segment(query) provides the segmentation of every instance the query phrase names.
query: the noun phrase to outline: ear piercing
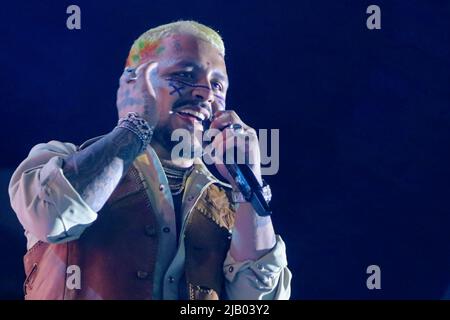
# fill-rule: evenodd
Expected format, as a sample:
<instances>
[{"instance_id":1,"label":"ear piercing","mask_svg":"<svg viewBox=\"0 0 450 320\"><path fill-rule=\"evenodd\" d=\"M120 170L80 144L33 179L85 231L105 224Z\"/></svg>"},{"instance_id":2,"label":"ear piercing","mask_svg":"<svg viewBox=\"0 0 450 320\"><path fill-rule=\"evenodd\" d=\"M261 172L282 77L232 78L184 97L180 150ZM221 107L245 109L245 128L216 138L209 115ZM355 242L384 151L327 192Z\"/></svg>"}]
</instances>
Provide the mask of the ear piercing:
<instances>
[{"instance_id":1,"label":"ear piercing","mask_svg":"<svg viewBox=\"0 0 450 320\"><path fill-rule=\"evenodd\" d=\"M136 69L134 68L127 68L124 70L128 73L128 77L126 81L127 83L137 80L137 78Z\"/></svg>"}]
</instances>

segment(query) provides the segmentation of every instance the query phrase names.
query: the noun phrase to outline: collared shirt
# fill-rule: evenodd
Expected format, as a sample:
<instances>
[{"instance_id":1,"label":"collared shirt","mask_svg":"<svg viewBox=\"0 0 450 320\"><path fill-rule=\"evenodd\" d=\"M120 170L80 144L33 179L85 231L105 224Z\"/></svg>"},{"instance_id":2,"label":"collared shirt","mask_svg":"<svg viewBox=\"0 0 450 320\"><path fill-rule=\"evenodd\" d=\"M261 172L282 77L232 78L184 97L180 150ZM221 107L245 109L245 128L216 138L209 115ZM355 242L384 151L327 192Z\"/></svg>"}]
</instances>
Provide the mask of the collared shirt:
<instances>
[{"instance_id":1,"label":"collared shirt","mask_svg":"<svg viewBox=\"0 0 450 320\"><path fill-rule=\"evenodd\" d=\"M25 230L28 250L40 240L51 243L61 243L77 239L97 218L97 212L93 211L64 176L62 168L63 159L77 151L75 144L50 141L49 143L36 145L30 152L27 158L21 163L12 176L9 187L11 204ZM156 261L153 290L153 299L178 299L178 284L183 272L185 260L185 252L184 241L186 221L197 201L209 185L213 183L225 185L210 173L201 161L195 161L195 168L187 180L181 210L183 222L180 229L180 239L177 244L175 211L168 181L158 157L152 148L148 147L146 151L136 159L134 163L148 187L147 192L159 225L162 229ZM290 295L291 272L287 267L286 249L283 240L277 235L275 248L256 261L249 260L241 262L235 261L228 251L223 267L226 294L229 299L289 299Z\"/></svg>"}]
</instances>

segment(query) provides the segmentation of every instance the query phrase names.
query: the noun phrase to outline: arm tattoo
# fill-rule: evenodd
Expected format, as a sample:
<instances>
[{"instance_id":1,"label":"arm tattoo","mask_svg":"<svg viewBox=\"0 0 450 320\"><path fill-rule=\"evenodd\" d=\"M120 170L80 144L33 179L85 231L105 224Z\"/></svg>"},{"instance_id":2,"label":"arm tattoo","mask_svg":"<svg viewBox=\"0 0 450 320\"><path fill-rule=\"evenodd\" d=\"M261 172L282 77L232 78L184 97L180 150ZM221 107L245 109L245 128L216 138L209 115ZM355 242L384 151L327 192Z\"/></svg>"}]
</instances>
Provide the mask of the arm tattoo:
<instances>
[{"instance_id":1,"label":"arm tattoo","mask_svg":"<svg viewBox=\"0 0 450 320\"><path fill-rule=\"evenodd\" d=\"M86 203L96 212L100 210L106 202L138 154L141 146L141 142L135 134L124 128L115 128L114 130L85 149L73 154L65 160L63 171L65 176Z\"/></svg>"}]
</instances>

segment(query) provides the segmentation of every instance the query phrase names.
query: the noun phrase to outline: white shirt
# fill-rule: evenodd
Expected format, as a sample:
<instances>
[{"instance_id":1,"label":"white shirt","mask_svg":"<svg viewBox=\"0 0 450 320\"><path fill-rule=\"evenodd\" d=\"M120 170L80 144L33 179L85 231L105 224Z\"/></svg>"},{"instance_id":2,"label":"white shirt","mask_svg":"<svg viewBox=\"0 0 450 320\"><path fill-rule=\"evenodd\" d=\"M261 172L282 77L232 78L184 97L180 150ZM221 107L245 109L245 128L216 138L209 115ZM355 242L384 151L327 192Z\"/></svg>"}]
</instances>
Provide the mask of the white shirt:
<instances>
[{"instance_id":1,"label":"white shirt","mask_svg":"<svg viewBox=\"0 0 450 320\"><path fill-rule=\"evenodd\" d=\"M32 148L28 156L15 171L10 182L9 189L11 204L25 230L28 250L40 240L51 243L61 243L77 239L97 218L97 213L89 207L64 176L62 168L63 159L76 152L76 146L70 143L51 141L45 144L39 144ZM196 161L195 168L187 180L181 208L183 219L179 244L177 241L174 205L168 182L158 157L152 148L148 147L146 151L135 160L134 164L143 175L143 179L148 186L147 191L160 228L169 228L170 232L163 232L159 240L154 277L153 295L154 299L178 299L178 283L184 271L185 256L184 235L186 221L196 202L211 183L224 184L211 175L201 161ZM271 251L256 261L236 262L228 252L223 267L226 294L229 299L267 300L278 299L289 299L292 274L287 267L286 249L283 240L277 235L276 245Z\"/></svg>"}]
</instances>

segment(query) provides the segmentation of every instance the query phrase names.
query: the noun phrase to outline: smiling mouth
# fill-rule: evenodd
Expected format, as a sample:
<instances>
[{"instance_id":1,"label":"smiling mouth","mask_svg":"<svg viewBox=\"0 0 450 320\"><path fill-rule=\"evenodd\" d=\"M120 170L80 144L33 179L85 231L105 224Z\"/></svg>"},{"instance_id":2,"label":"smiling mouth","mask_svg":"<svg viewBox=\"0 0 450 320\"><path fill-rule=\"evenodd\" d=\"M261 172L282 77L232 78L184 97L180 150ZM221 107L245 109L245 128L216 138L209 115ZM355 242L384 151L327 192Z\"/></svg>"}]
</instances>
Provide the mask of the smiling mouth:
<instances>
[{"instance_id":1,"label":"smiling mouth","mask_svg":"<svg viewBox=\"0 0 450 320\"><path fill-rule=\"evenodd\" d=\"M206 119L206 115L200 112L188 109L185 109L183 110L178 111L175 113L185 118L191 119L195 121L202 122Z\"/></svg>"}]
</instances>

